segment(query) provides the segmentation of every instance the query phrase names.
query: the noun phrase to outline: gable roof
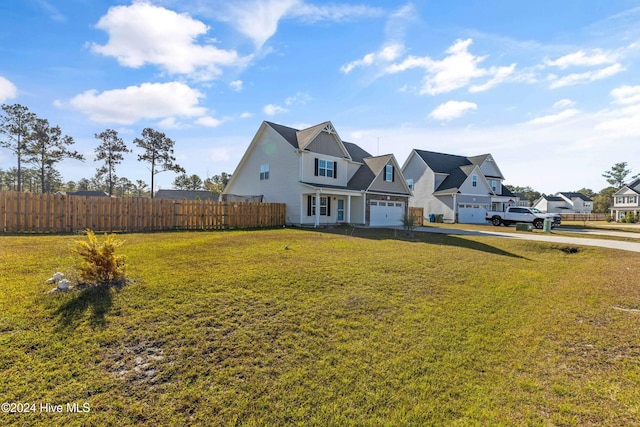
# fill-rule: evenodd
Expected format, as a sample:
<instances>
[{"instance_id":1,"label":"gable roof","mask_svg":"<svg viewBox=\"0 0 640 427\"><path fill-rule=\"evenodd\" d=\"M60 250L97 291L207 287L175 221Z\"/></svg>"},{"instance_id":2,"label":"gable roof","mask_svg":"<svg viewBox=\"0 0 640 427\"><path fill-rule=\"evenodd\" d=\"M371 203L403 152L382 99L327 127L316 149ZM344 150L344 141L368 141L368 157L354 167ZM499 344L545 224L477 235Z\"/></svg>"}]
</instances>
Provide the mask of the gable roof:
<instances>
[{"instance_id":1,"label":"gable roof","mask_svg":"<svg viewBox=\"0 0 640 427\"><path fill-rule=\"evenodd\" d=\"M628 184L621 188L618 192L622 191L625 188L627 188L639 194L640 194L640 178L636 178L636 179L632 181Z\"/></svg>"},{"instance_id":2,"label":"gable roof","mask_svg":"<svg viewBox=\"0 0 640 427\"><path fill-rule=\"evenodd\" d=\"M561 197L558 196L542 195L541 198L542 199L553 202L566 202L566 200Z\"/></svg>"},{"instance_id":3,"label":"gable roof","mask_svg":"<svg viewBox=\"0 0 640 427\"><path fill-rule=\"evenodd\" d=\"M307 148L312 141L323 131L335 136L337 142L343 152L348 155L350 154L345 144L338 135L330 121L327 121L311 127L301 130L296 129L286 126L267 121L264 122L278 133L295 148L303 150Z\"/></svg>"},{"instance_id":4,"label":"gable roof","mask_svg":"<svg viewBox=\"0 0 640 427\"><path fill-rule=\"evenodd\" d=\"M447 176L434 192L440 192L446 190L457 190L467 180L468 176L477 165L472 162L469 158L462 156L415 149L415 151L427 165L432 170L438 174L446 174Z\"/></svg>"},{"instance_id":5,"label":"gable roof","mask_svg":"<svg viewBox=\"0 0 640 427\"><path fill-rule=\"evenodd\" d=\"M109 197L109 196L106 192L102 191L94 190L79 190L81 191L67 192L66 193L67 196L75 196L94 197Z\"/></svg>"},{"instance_id":6,"label":"gable roof","mask_svg":"<svg viewBox=\"0 0 640 427\"><path fill-rule=\"evenodd\" d=\"M561 192L557 193L565 197L570 200L575 198L579 199L583 201L591 202L593 200L592 199L581 193L577 192Z\"/></svg>"}]
</instances>

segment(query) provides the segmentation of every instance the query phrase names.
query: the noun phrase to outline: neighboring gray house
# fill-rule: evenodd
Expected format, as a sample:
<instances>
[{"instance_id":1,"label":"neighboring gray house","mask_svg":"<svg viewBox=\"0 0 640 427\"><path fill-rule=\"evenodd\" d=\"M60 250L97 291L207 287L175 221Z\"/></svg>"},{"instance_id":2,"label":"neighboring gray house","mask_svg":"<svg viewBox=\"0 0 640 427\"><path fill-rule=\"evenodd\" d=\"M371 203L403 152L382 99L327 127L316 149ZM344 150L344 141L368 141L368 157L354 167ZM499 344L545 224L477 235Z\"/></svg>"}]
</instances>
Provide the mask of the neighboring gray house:
<instances>
[{"instance_id":1,"label":"neighboring gray house","mask_svg":"<svg viewBox=\"0 0 640 427\"><path fill-rule=\"evenodd\" d=\"M630 212L637 216L640 212L640 177L630 183L624 186L613 195L613 206L610 208L611 216L615 221L619 221Z\"/></svg>"},{"instance_id":2,"label":"neighboring gray house","mask_svg":"<svg viewBox=\"0 0 640 427\"><path fill-rule=\"evenodd\" d=\"M357 145L342 140L331 123L327 122L301 130L265 121L261 125L224 190L223 195L250 196L262 195L265 202L286 203L287 223L314 226L345 223L373 226L401 226L407 210L410 191L393 154L372 156Z\"/></svg>"},{"instance_id":3,"label":"neighboring gray house","mask_svg":"<svg viewBox=\"0 0 640 427\"><path fill-rule=\"evenodd\" d=\"M63 192L59 192L55 194L60 194L70 196L94 197L109 197L109 196L106 192L102 191L94 190L79 190L81 191Z\"/></svg>"},{"instance_id":4,"label":"neighboring gray house","mask_svg":"<svg viewBox=\"0 0 640 427\"><path fill-rule=\"evenodd\" d=\"M592 213L593 207L593 200L581 193L577 192L560 192L552 196L543 196L534 202L533 207L545 212L554 213L577 213L588 214Z\"/></svg>"},{"instance_id":5,"label":"neighboring gray house","mask_svg":"<svg viewBox=\"0 0 640 427\"><path fill-rule=\"evenodd\" d=\"M424 215L442 214L445 222L474 223L486 223L486 211L503 211L507 206L517 205L519 199L503 185L504 177L493 158L490 154L468 157L413 149L401 169L413 193L409 205L424 208Z\"/></svg>"},{"instance_id":6,"label":"neighboring gray house","mask_svg":"<svg viewBox=\"0 0 640 427\"><path fill-rule=\"evenodd\" d=\"M180 190L166 189L162 189L155 192L154 198L159 199L182 200L200 200L217 201L220 199L220 195L211 192L206 190Z\"/></svg>"}]
</instances>

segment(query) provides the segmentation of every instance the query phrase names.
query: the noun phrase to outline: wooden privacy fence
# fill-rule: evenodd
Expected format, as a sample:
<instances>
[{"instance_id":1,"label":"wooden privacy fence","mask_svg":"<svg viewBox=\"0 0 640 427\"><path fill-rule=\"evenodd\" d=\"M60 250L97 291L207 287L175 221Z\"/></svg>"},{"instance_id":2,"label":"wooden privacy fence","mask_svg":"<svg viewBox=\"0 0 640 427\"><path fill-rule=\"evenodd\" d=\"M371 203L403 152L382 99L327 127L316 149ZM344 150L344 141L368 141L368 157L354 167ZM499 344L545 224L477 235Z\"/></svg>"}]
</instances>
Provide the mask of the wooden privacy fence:
<instances>
[{"instance_id":1,"label":"wooden privacy fence","mask_svg":"<svg viewBox=\"0 0 640 427\"><path fill-rule=\"evenodd\" d=\"M596 213L586 214L572 213L570 214L566 213L561 214L562 221L602 221L606 220L607 214L603 213Z\"/></svg>"},{"instance_id":2,"label":"wooden privacy fence","mask_svg":"<svg viewBox=\"0 0 640 427\"><path fill-rule=\"evenodd\" d=\"M222 202L191 200L172 200L141 198L124 198L90 197L10 192L0 192L0 231L7 233L59 233L73 232L89 229L96 231L124 231L128 232L145 231L244 228L257 228L281 226L285 224L286 214L286 205L278 203L236 202Z\"/></svg>"},{"instance_id":3,"label":"wooden privacy fence","mask_svg":"<svg viewBox=\"0 0 640 427\"><path fill-rule=\"evenodd\" d=\"M416 226L422 226L424 221L423 217L424 213L424 209L421 207L408 207L408 216L413 219L413 225Z\"/></svg>"}]
</instances>

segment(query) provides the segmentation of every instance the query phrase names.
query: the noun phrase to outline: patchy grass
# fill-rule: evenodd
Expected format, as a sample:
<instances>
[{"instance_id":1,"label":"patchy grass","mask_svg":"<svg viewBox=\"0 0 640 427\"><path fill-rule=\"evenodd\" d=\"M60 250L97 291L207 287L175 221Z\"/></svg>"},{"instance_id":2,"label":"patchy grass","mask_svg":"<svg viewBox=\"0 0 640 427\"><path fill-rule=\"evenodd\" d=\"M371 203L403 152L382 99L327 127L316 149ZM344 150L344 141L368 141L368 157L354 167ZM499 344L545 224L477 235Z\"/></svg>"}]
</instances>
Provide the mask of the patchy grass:
<instances>
[{"instance_id":1,"label":"patchy grass","mask_svg":"<svg viewBox=\"0 0 640 427\"><path fill-rule=\"evenodd\" d=\"M127 235L122 251L128 258L128 274L134 283L119 289L95 289L50 295L44 281L56 270L68 272L74 261L69 250L76 237L46 236L0 237L0 388L3 402L36 402L36 413L0 414L1 425L365 425L630 425L640 423L640 316L639 255L587 247L573 253L551 244L501 239L339 228L329 231L282 230ZM40 411L40 403L64 404L87 403L91 412L54 414Z\"/></svg>"}]
</instances>

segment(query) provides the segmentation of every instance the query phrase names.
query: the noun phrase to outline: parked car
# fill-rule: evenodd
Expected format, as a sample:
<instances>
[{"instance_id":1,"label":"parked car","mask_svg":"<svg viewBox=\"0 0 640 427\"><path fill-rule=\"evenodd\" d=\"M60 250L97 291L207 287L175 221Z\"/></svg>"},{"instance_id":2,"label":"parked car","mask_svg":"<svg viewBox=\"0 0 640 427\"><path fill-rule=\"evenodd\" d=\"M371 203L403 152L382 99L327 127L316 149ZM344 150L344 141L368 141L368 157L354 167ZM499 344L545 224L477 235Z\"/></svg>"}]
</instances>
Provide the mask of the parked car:
<instances>
[{"instance_id":1,"label":"parked car","mask_svg":"<svg viewBox=\"0 0 640 427\"><path fill-rule=\"evenodd\" d=\"M544 225L545 220L552 220L552 228L560 225L561 221L560 215L544 213L535 208L510 206L504 212L488 211L486 217L486 219L496 226L503 225L501 224L508 225L518 223L531 223L535 228L542 229Z\"/></svg>"}]
</instances>

